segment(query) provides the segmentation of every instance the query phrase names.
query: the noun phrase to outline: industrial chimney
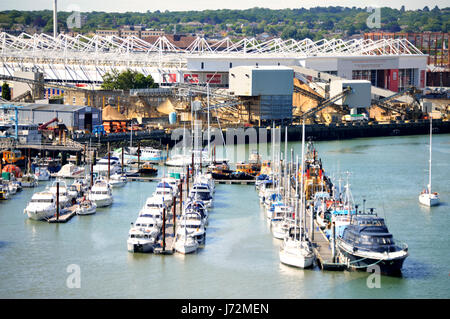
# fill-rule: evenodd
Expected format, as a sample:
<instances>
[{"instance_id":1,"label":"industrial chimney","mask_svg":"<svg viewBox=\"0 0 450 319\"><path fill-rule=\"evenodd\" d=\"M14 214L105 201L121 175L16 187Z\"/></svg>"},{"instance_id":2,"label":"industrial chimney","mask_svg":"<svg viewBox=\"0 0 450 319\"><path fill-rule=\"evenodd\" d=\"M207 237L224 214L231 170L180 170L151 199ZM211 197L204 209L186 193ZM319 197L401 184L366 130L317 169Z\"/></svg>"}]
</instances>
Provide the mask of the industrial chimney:
<instances>
[{"instance_id":1,"label":"industrial chimney","mask_svg":"<svg viewBox=\"0 0 450 319\"><path fill-rule=\"evenodd\" d=\"M53 35L55 39L57 36L57 0L53 0Z\"/></svg>"}]
</instances>

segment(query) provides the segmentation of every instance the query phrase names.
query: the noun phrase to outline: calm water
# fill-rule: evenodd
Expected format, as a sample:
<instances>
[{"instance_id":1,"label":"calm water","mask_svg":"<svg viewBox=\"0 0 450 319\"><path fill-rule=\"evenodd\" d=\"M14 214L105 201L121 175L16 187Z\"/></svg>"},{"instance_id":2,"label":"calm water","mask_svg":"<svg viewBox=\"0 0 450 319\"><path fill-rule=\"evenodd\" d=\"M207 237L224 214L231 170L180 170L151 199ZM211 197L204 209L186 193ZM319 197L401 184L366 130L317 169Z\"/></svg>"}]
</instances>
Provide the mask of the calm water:
<instances>
[{"instance_id":1,"label":"calm water","mask_svg":"<svg viewBox=\"0 0 450 319\"><path fill-rule=\"evenodd\" d=\"M450 229L450 135L435 135L433 139L433 189L440 192L442 205L431 209L418 206L418 194L427 182L428 136L415 136L323 142L316 144L325 169L331 177L339 171L352 171L350 182L355 201L362 204L362 195L367 199L366 207L375 207L379 214L387 219L389 228L395 237L408 243L411 255L406 259L402 278L381 277L381 288L369 289L366 284L368 273L358 272L322 272L318 270L301 270L280 265L278 255L280 241L273 239L262 212L253 186L235 185L217 185L214 206L207 231L206 247L194 255L159 256L127 253L126 241L130 223L134 221L141 206L156 187L156 183L132 182L114 192L114 204L111 208L100 209L92 216L76 216L66 224L52 224L28 220L22 211L35 190L26 189L11 200L0 203L0 298L292 298L450 298L450 256L448 245ZM66 287L67 267L72 264L80 265L81 274L81 289L71 289ZM298 153L301 147L300 143L289 143ZM254 149L252 144L245 149Z\"/></svg>"}]
</instances>

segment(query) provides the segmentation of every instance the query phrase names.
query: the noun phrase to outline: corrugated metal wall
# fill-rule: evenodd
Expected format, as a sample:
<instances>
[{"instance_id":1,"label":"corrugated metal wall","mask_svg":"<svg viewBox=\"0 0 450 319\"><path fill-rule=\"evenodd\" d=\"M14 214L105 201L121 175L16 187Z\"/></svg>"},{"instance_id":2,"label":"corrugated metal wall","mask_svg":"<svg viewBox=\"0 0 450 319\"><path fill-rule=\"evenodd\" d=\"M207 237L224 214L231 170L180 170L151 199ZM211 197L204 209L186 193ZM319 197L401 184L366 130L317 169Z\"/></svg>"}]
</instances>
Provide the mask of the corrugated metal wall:
<instances>
[{"instance_id":1,"label":"corrugated metal wall","mask_svg":"<svg viewBox=\"0 0 450 319\"><path fill-rule=\"evenodd\" d=\"M261 95L260 98L260 116L261 120L273 120L288 119L292 119L292 95Z\"/></svg>"}]
</instances>

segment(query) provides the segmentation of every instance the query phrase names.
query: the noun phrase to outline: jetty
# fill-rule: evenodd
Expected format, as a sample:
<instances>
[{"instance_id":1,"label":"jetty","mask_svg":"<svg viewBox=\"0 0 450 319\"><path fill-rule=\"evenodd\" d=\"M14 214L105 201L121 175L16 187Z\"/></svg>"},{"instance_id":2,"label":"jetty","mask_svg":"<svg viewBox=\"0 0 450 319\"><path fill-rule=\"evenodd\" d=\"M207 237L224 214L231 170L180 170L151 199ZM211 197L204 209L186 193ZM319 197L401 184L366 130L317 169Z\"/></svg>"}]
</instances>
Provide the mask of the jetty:
<instances>
[{"instance_id":1,"label":"jetty","mask_svg":"<svg viewBox=\"0 0 450 319\"><path fill-rule=\"evenodd\" d=\"M48 223L65 223L69 221L72 217L76 215L76 210L78 207L78 205L73 205L73 206L66 208L62 209L58 216L57 214L46 221L48 221Z\"/></svg>"},{"instance_id":2,"label":"jetty","mask_svg":"<svg viewBox=\"0 0 450 319\"><path fill-rule=\"evenodd\" d=\"M309 229L310 233L309 239L310 239L316 257L317 263L321 270L325 270L338 271L346 269L346 264L339 263L335 252L335 256L333 258L333 250L332 248L333 242L329 240L325 234L318 225L316 220L314 219L314 223L312 229ZM311 220L311 214L310 210L306 210L306 216L307 220Z\"/></svg>"}]
</instances>

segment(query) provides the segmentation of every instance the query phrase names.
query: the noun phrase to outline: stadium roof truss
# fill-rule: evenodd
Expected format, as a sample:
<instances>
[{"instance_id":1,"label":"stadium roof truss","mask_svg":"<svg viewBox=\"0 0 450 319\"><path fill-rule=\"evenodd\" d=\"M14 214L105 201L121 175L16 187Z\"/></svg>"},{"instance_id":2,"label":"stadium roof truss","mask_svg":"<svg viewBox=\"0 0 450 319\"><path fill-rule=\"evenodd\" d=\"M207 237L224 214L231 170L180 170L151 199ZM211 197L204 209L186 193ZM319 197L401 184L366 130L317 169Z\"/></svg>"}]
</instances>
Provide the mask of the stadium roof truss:
<instances>
[{"instance_id":1,"label":"stadium roof truss","mask_svg":"<svg viewBox=\"0 0 450 319\"><path fill-rule=\"evenodd\" d=\"M164 36L159 37L154 43L148 42L134 36L123 38L115 36L98 36L88 37L84 35L71 36L64 34L60 34L55 38L46 34L36 34L32 35L25 33L16 36L4 32L0 34L0 61L3 74L12 75L13 71L25 67L34 67L45 71L45 77L56 80L61 77L86 80L95 82L86 70L98 73L97 80L106 72L115 68L122 69L130 68L149 73L148 69L181 69L186 67L188 57L202 56L265 57L281 57L302 58L314 56L339 56L422 55L424 54L406 39L382 39L378 40L364 39L356 39L345 41L341 39L324 39L317 41L309 39L298 40L276 38L264 41L260 41L254 38L245 38L235 42L228 38L213 43L206 41L203 37L198 37L185 49L178 48Z\"/></svg>"}]
</instances>

